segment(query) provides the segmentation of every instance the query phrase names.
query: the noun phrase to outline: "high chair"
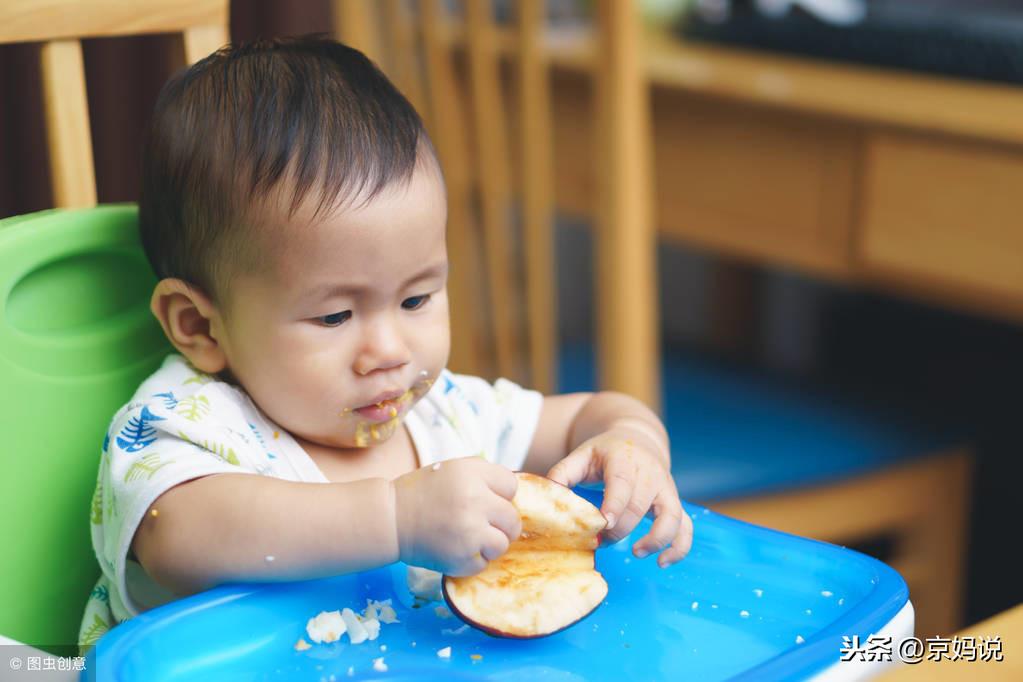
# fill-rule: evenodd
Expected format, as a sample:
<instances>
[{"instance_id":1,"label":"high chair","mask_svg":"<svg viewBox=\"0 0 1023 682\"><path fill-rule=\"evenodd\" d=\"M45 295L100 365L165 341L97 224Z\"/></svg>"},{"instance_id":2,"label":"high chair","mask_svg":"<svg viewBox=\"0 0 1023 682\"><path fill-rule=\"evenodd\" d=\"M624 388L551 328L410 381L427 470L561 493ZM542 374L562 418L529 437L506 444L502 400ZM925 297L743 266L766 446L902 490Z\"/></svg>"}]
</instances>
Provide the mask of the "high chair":
<instances>
[{"instance_id":1,"label":"high chair","mask_svg":"<svg viewBox=\"0 0 1023 682\"><path fill-rule=\"evenodd\" d=\"M0 534L6 544L0 560L0 635L55 651L76 643L85 601L100 572L91 547L88 517L104 429L112 415L170 349L147 306L155 280L139 248L134 207L109 206L83 213L47 212L0 220L0 408L6 437ZM130 3L107 0L85 3L74 0L9 0L0 5L0 43L39 42L54 206L62 208L94 206L96 193L80 38L163 33L179 34L182 63L198 60L227 42L228 0L142 0Z\"/></svg>"},{"instance_id":2,"label":"high chair","mask_svg":"<svg viewBox=\"0 0 1023 682\"><path fill-rule=\"evenodd\" d=\"M960 623L970 484L970 453L958 439L938 439L902 415L838 399L822 412L818 399L746 371L736 371L692 355L660 352L657 329L654 219L648 190L651 147L648 98L639 28L630 3L599 1L591 30L547 29L538 0L517 2L512 25L496 25L485 0L465 0L461 17L441 11L439 0L423 0L410 6L398 1L335 0L337 35L372 56L425 116L448 182L454 370L527 380L542 391L609 389L625 391L661 408L672 439L675 473L682 495L751 522L840 544L883 540L891 545L890 561L905 574L913 594L921 634L949 633ZM557 347L552 223L557 140L551 138L551 90L557 78L556 63L588 64L594 82L593 115L602 123L593 141L599 163L593 170L594 200L588 215L594 222L598 327L595 348Z\"/></svg>"}]
</instances>

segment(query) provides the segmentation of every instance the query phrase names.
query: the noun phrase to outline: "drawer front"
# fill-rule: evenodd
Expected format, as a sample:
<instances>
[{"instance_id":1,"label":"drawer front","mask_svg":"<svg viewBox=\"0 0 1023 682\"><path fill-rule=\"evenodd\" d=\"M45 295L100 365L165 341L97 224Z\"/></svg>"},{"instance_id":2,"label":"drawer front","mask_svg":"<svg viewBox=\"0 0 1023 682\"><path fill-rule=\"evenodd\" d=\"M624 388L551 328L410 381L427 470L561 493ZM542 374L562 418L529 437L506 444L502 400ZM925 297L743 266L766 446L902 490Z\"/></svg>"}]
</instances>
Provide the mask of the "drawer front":
<instances>
[{"instance_id":1,"label":"drawer front","mask_svg":"<svg viewBox=\"0 0 1023 682\"><path fill-rule=\"evenodd\" d=\"M953 297L998 297L1014 307L1023 301L1023 150L938 138L879 132L867 138L858 255L864 269L941 289Z\"/></svg>"},{"instance_id":2,"label":"drawer front","mask_svg":"<svg viewBox=\"0 0 1023 682\"><path fill-rule=\"evenodd\" d=\"M693 97L666 90L655 90L653 104L658 225L666 234L713 249L840 277L851 269L850 241L858 136L854 128L816 118L762 108L738 106L730 102Z\"/></svg>"}]
</instances>

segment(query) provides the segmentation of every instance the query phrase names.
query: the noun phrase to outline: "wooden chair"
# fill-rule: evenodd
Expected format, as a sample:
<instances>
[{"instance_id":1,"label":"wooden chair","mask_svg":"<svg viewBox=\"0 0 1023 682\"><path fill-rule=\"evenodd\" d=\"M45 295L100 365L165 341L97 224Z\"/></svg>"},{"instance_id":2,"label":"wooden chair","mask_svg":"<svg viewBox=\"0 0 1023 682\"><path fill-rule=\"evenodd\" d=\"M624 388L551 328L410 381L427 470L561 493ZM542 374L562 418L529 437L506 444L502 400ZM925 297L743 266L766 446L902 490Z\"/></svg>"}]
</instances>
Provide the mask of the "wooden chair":
<instances>
[{"instance_id":1,"label":"wooden chair","mask_svg":"<svg viewBox=\"0 0 1023 682\"><path fill-rule=\"evenodd\" d=\"M453 333L452 365L456 370L517 379L548 393L555 388L557 368L552 221L554 209L549 57L552 50L584 50L601 58L600 68L595 69L598 96L590 114L599 122L593 145L601 160L597 238L598 290L602 302L598 324L602 386L632 394L652 405L658 404L656 286L655 249L650 196L649 119L638 49L638 26L630 5L609 0L600 1L597 35L570 41L547 29L541 0L518 1L513 26L496 25L487 0L465 0L463 18L447 15L440 0L421 0L413 12L401 1L334 0L338 38L364 51L386 71L423 115L442 162L448 183ZM522 227L516 239L516 214Z\"/></svg>"},{"instance_id":2,"label":"wooden chair","mask_svg":"<svg viewBox=\"0 0 1023 682\"><path fill-rule=\"evenodd\" d=\"M602 388L626 391L657 407L663 366L666 402L678 404L677 394L689 379L677 373L678 358L660 357L656 303L655 240L650 184L651 139L644 57L636 17L630 3L598 1L593 30L570 35L545 28L539 0L518 1L513 26L496 25L485 0L465 0L462 18L442 13L440 0L423 0L411 6L399 1L334 0L338 37L370 54L424 116L446 172L450 204L453 320L453 367L487 376L506 375L549 391L578 364L572 351L556 352L551 220L554 210L550 81L555 64L585 64L594 84L593 106L572 113L595 116L593 200L589 213L596 227L596 291L600 301L595 360ZM855 468L853 450L846 471L812 480L793 476L769 488L728 481L709 496L692 498L725 513L754 523L839 544L854 544L881 537L892 541L890 561L907 578L917 611L918 631L927 634L952 631L960 622L971 463L968 449L935 450L899 443L905 452L888 453L869 469ZM694 464L687 451L698 446L669 415L680 487L700 473L692 467L728 467L725 456ZM734 429L749 429L748 456L754 460L770 450L757 441L757 430L771 419L775 392L740 389L741 395L768 416L760 424L736 421ZM687 406L697 411L732 380L725 373L699 365L704 380ZM514 228L512 205L520 206L523 276L515 270ZM720 404L714 417L728 421L731 407ZM483 287L493 318L483 315ZM735 447L720 438L710 448ZM573 387L595 388L584 380Z\"/></svg>"},{"instance_id":3,"label":"wooden chair","mask_svg":"<svg viewBox=\"0 0 1023 682\"><path fill-rule=\"evenodd\" d=\"M169 33L179 34L182 63L193 63L228 42L228 0L199 0L183 3L172 0L141 0L137 2L118 0L97 0L86 3L75 0L6 0L0 7L0 44L22 42L41 43L40 59L53 199L55 207L64 208L93 206L97 200L84 69L80 39L84 38Z\"/></svg>"}]
</instances>

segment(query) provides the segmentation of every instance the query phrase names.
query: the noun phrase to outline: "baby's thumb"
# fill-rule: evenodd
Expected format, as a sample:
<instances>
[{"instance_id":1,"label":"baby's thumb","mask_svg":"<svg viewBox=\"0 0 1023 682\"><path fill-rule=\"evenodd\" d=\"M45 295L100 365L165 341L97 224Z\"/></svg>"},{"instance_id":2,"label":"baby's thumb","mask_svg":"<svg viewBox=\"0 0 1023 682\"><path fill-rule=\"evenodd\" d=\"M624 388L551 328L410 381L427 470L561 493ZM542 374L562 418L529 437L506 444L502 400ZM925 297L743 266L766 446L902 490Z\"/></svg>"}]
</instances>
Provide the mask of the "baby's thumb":
<instances>
[{"instance_id":1,"label":"baby's thumb","mask_svg":"<svg viewBox=\"0 0 1023 682\"><path fill-rule=\"evenodd\" d=\"M589 472L592 450L587 447L574 451L553 466L547 473L548 478L570 488L586 480Z\"/></svg>"}]
</instances>

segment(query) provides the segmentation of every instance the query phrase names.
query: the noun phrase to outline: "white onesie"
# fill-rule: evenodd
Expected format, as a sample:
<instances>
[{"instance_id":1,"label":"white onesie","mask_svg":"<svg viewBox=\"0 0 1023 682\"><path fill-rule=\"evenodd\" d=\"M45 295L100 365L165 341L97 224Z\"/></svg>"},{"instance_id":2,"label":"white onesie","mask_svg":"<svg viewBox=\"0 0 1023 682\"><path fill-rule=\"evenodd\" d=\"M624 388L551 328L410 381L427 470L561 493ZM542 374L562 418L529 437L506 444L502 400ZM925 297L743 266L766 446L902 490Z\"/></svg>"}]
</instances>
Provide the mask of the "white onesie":
<instances>
[{"instance_id":1,"label":"white onesie","mask_svg":"<svg viewBox=\"0 0 1023 682\"><path fill-rule=\"evenodd\" d=\"M328 480L303 448L259 409L244 391L193 368L182 355L170 354L159 369L142 383L130 402L115 413L104 440L96 488L91 508L92 542L102 573L87 602L78 642L83 652L112 626L145 611L177 597L151 579L129 555L131 542L144 513L161 494L181 482L214 473L247 473L303 482L324 483ZM482 379L443 371L427 394L407 414L404 421L417 452L420 468L442 460L478 455L516 471L522 468L539 418L543 395L500 378L493 386Z\"/></svg>"}]
</instances>

